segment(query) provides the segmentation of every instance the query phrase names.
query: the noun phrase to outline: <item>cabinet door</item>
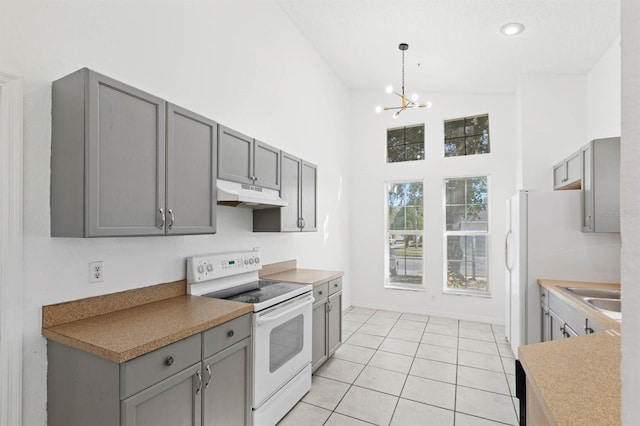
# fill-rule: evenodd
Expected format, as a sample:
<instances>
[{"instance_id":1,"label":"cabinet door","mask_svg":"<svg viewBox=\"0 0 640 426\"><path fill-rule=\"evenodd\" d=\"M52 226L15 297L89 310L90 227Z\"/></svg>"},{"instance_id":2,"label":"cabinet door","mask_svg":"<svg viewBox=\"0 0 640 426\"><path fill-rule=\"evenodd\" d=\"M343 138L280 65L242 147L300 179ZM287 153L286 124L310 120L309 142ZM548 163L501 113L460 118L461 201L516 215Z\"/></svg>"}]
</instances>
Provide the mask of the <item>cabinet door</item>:
<instances>
[{"instance_id":1,"label":"cabinet door","mask_svg":"<svg viewBox=\"0 0 640 426\"><path fill-rule=\"evenodd\" d=\"M299 186L302 160L289 154L283 152L281 164L282 169L281 180L281 198L289 202L288 206L281 208L282 231L299 231L300 215L299 207L300 205L300 190Z\"/></svg>"},{"instance_id":2,"label":"cabinet door","mask_svg":"<svg viewBox=\"0 0 640 426\"><path fill-rule=\"evenodd\" d=\"M203 397L203 426L226 425L249 425L251 417L251 362L250 343L251 339L247 338L203 361L204 386Z\"/></svg>"},{"instance_id":3,"label":"cabinet door","mask_svg":"<svg viewBox=\"0 0 640 426\"><path fill-rule=\"evenodd\" d=\"M254 184L263 187L276 190L280 190L280 181L281 151L255 139L254 146Z\"/></svg>"},{"instance_id":4,"label":"cabinet door","mask_svg":"<svg viewBox=\"0 0 640 426\"><path fill-rule=\"evenodd\" d=\"M328 304L329 304L328 315L328 353L330 357L341 344L342 318L342 293L338 292L329 297Z\"/></svg>"},{"instance_id":5,"label":"cabinet door","mask_svg":"<svg viewBox=\"0 0 640 426\"><path fill-rule=\"evenodd\" d=\"M327 332L328 299L323 299L323 300L314 304L312 309L312 370L314 371L328 359Z\"/></svg>"},{"instance_id":6,"label":"cabinet door","mask_svg":"<svg viewBox=\"0 0 640 426\"><path fill-rule=\"evenodd\" d=\"M557 340L562 339L565 337L563 333L564 327L564 321L556 315L555 311L549 310L549 320L550 340Z\"/></svg>"},{"instance_id":7,"label":"cabinet door","mask_svg":"<svg viewBox=\"0 0 640 426\"><path fill-rule=\"evenodd\" d=\"M218 178L225 180L253 185L253 139L245 135L224 126L220 125L218 132Z\"/></svg>"},{"instance_id":8,"label":"cabinet door","mask_svg":"<svg viewBox=\"0 0 640 426\"><path fill-rule=\"evenodd\" d=\"M315 165L302 161L301 182L301 206L302 230L305 231L317 231L317 221L316 202L317 168Z\"/></svg>"},{"instance_id":9,"label":"cabinet door","mask_svg":"<svg viewBox=\"0 0 640 426\"><path fill-rule=\"evenodd\" d=\"M167 104L167 165L166 222L167 234L195 234L216 233L216 214L217 140L217 124L211 120L171 104Z\"/></svg>"},{"instance_id":10,"label":"cabinet door","mask_svg":"<svg viewBox=\"0 0 640 426\"><path fill-rule=\"evenodd\" d=\"M551 325L551 321L548 307L542 306L541 311L542 324L541 337L541 342L551 341L551 331L550 327Z\"/></svg>"},{"instance_id":11,"label":"cabinet door","mask_svg":"<svg viewBox=\"0 0 640 426\"><path fill-rule=\"evenodd\" d=\"M581 150L582 172L582 185L583 207L583 225L582 227L584 232L594 232L593 202L594 198L593 189L593 172L592 165L593 157L591 145L587 145Z\"/></svg>"},{"instance_id":12,"label":"cabinet door","mask_svg":"<svg viewBox=\"0 0 640 426\"><path fill-rule=\"evenodd\" d=\"M121 401L121 426L201 426L201 399L202 385L200 363L178 373L159 383L146 389L131 397Z\"/></svg>"},{"instance_id":13,"label":"cabinet door","mask_svg":"<svg viewBox=\"0 0 640 426\"><path fill-rule=\"evenodd\" d=\"M581 177L581 151L578 151L565 159L566 179L565 185L571 185L576 183L580 181Z\"/></svg>"},{"instance_id":14,"label":"cabinet door","mask_svg":"<svg viewBox=\"0 0 640 426\"><path fill-rule=\"evenodd\" d=\"M162 218L165 206L165 102L161 99L94 72L89 72L88 121L88 182L85 195L87 204L85 221L88 236L160 235L165 233Z\"/></svg>"},{"instance_id":15,"label":"cabinet door","mask_svg":"<svg viewBox=\"0 0 640 426\"><path fill-rule=\"evenodd\" d=\"M564 184L566 177L566 173L565 162L563 161L553 166L553 186L554 190L561 188Z\"/></svg>"}]
</instances>

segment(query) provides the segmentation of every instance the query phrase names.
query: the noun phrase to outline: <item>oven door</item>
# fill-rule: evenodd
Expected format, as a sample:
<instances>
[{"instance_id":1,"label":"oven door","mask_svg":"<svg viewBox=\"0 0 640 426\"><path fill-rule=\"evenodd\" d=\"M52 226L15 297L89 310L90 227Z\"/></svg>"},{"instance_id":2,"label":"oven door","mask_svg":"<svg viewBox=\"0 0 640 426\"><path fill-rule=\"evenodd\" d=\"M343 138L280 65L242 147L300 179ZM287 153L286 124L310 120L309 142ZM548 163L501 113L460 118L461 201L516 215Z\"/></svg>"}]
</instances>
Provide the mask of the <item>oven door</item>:
<instances>
[{"instance_id":1,"label":"oven door","mask_svg":"<svg viewBox=\"0 0 640 426\"><path fill-rule=\"evenodd\" d=\"M305 367L311 363L311 356L312 310L313 296L310 292L260 312L254 313L254 328L253 332L254 346L254 370L253 407L258 408L267 398L284 385Z\"/></svg>"}]
</instances>

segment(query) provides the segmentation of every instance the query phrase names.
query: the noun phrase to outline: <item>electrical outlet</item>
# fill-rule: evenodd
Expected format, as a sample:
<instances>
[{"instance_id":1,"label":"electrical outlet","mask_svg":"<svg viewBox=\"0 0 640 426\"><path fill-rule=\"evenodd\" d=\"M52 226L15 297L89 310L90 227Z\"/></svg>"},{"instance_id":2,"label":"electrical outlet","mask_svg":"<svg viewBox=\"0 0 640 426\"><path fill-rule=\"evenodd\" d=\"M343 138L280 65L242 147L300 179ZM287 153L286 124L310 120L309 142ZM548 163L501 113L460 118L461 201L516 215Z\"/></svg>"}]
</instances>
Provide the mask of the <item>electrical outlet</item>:
<instances>
[{"instance_id":1,"label":"electrical outlet","mask_svg":"<svg viewBox=\"0 0 640 426\"><path fill-rule=\"evenodd\" d=\"M97 261L89 263L89 283L96 283L104 281L104 261Z\"/></svg>"}]
</instances>

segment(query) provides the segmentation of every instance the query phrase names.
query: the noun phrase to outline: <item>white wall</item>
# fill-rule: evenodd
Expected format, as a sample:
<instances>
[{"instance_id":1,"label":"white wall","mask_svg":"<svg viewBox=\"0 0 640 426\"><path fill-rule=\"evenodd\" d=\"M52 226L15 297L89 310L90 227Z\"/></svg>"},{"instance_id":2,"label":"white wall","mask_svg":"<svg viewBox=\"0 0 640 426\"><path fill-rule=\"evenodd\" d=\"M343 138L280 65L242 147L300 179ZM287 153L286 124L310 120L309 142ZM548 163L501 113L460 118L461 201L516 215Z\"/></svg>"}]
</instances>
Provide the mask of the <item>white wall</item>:
<instances>
[{"instance_id":1,"label":"white wall","mask_svg":"<svg viewBox=\"0 0 640 426\"><path fill-rule=\"evenodd\" d=\"M24 366L24 425L43 425L46 420L46 343L40 332L42 305L145 286L185 278L185 256L261 246L265 263L297 258L300 267L345 270L345 307L350 301L349 271L346 156L348 104L343 85L274 2L193 2L185 6L180 2L4 2L0 19L0 66L25 77L25 215ZM176 103L319 165L318 216L318 233L290 234L253 234L251 210L218 207L218 234L210 236L86 239L50 239L49 210L51 122L51 81L86 66ZM88 285L88 261L104 260L106 282Z\"/></svg>"},{"instance_id":2,"label":"white wall","mask_svg":"<svg viewBox=\"0 0 640 426\"><path fill-rule=\"evenodd\" d=\"M640 3L635 0L622 0L622 116L621 177L621 203L622 267L621 271L624 319L622 323L622 363L621 367L622 383L622 402L623 424L629 426L637 424L640 417L640 362L640 286L637 281L640 276L640 196L638 189L640 178L640 169L638 165L640 161L640 116Z\"/></svg>"},{"instance_id":3,"label":"white wall","mask_svg":"<svg viewBox=\"0 0 640 426\"><path fill-rule=\"evenodd\" d=\"M518 183L522 183L519 189L548 191L553 189L552 174L553 166L588 142L586 135L587 106L586 76L576 75L524 74L520 76L517 92L517 101L520 125L518 139L522 161L518 171Z\"/></svg>"},{"instance_id":4,"label":"white wall","mask_svg":"<svg viewBox=\"0 0 640 426\"><path fill-rule=\"evenodd\" d=\"M587 142L594 139L616 136L620 136L621 126L621 55L620 38L618 37L611 45L587 75Z\"/></svg>"},{"instance_id":5,"label":"white wall","mask_svg":"<svg viewBox=\"0 0 640 426\"><path fill-rule=\"evenodd\" d=\"M505 199L515 191L515 128L514 95L432 94L421 94L433 102L432 109L403 112L397 120L392 119L390 113L374 114L374 106L389 101L391 97L381 92L359 91L353 92L350 156L352 166L350 207L351 221L350 243L353 298L353 305L504 323L504 290L503 241L505 226ZM450 295L443 294L443 238L444 216L442 194L443 177L470 176L490 175L489 199L490 221L490 274L491 298ZM385 219L385 181L424 178L425 192L425 275L426 291L418 292L384 288L384 279L387 268L384 259L386 242ZM443 158L444 119L489 113L491 153L478 156ZM386 164L386 128L425 123L425 161Z\"/></svg>"}]
</instances>

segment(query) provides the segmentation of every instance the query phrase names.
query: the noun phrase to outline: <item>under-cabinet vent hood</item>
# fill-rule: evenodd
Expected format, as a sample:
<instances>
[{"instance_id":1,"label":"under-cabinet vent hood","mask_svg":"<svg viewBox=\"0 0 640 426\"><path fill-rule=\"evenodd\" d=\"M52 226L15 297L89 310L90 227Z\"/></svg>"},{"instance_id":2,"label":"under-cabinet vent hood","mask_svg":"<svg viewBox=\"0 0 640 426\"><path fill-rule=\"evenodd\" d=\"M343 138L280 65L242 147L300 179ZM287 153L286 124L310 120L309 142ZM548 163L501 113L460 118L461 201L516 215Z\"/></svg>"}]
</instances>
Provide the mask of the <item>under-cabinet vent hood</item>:
<instances>
[{"instance_id":1,"label":"under-cabinet vent hood","mask_svg":"<svg viewBox=\"0 0 640 426\"><path fill-rule=\"evenodd\" d=\"M288 202L280 198L279 191L274 190L251 185L217 179L217 183L218 197L217 195L218 204L239 207L246 207L254 209L263 209L288 206Z\"/></svg>"}]
</instances>

